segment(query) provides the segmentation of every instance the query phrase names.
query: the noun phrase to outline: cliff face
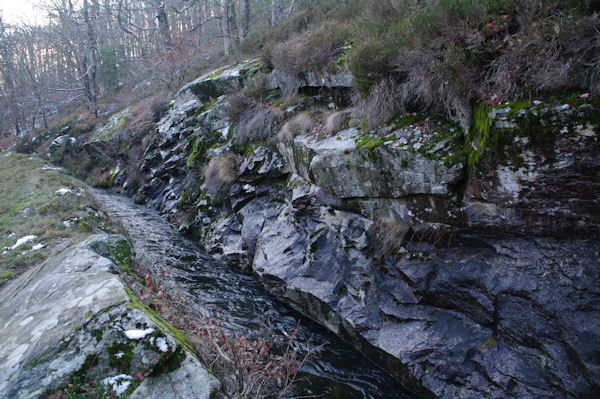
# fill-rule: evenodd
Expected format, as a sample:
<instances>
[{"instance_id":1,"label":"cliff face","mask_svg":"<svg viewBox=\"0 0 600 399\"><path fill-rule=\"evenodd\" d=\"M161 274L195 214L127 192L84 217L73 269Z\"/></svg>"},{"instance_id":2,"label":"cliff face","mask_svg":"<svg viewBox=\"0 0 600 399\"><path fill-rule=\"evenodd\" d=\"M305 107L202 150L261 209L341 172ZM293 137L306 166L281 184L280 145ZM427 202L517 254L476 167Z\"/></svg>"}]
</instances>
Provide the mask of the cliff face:
<instances>
[{"instance_id":1,"label":"cliff face","mask_svg":"<svg viewBox=\"0 0 600 399\"><path fill-rule=\"evenodd\" d=\"M576 98L475 108L475 124L466 135L458 126L436 115L410 116L397 119L372 131L351 120L333 129L321 126L305 129L296 117L311 109L343 108L352 77L343 72L308 74L292 84L303 95L283 104L257 105L242 112L249 117L233 119L227 96L248 87L260 76L267 96L274 96L288 84L275 72L267 75L256 60L234 65L199 78L182 89L159 124L154 138L145 153L142 169L147 176L135 199L159 208L174 224L232 265L252 270L273 294L353 343L423 397L590 397L600 392L600 325L599 288L600 178L598 101Z\"/></svg>"}]
</instances>

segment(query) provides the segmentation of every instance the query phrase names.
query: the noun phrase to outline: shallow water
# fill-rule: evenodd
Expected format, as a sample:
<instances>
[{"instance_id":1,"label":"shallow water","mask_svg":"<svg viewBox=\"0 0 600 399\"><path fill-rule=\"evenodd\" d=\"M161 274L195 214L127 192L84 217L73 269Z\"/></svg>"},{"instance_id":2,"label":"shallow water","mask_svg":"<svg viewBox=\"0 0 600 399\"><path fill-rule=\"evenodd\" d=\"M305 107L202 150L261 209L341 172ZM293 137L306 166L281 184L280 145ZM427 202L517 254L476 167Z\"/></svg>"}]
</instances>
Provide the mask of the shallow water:
<instances>
[{"instance_id":1,"label":"shallow water","mask_svg":"<svg viewBox=\"0 0 600 399\"><path fill-rule=\"evenodd\" d=\"M320 326L281 303L268 293L254 277L240 272L213 258L192 241L182 236L154 210L134 203L130 199L94 189L94 194L99 205L112 218L121 222L134 245L138 261L147 263L155 268L164 267L170 270L178 286L186 296L187 303L192 305L204 316L212 315L225 322L225 326L237 334L247 334L265 324L277 332L288 331L300 324L297 336L298 349L301 354L309 348L322 345L322 350L301 368L302 380L297 384L298 395L316 395L323 398L339 399L368 398L403 399L412 398L399 382L366 359L354 348Z\"/></svg>"}]
</instances>

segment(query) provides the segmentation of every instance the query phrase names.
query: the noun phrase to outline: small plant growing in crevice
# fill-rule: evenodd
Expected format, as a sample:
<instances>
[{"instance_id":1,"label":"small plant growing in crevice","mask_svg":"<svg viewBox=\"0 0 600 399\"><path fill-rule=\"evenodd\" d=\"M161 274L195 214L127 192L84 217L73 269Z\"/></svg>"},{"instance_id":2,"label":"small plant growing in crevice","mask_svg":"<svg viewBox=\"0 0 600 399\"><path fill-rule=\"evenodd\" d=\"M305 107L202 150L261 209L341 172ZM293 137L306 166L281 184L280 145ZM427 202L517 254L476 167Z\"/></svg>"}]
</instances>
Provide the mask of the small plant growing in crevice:
<instances>
[{"instance_id":1,"label":"small plant growing in crevice","mask_svg":"<svg viewBox=\"0 0 600 399\"><path fill-rule=\"evenodd\" d=\"M169 271L161 267L159 271L147 270L143 287L137 279L130 279L133 291L142 293L142 297L151 302L150 306L162 318L175 327L185 331L185 336L178 332L177 337L186 348L193 351L200 359L222 383L224 393L230 398L248 399L253 398L294 398L293 388L300 368L319 348L311 348L302 357L297 350L296 337L298 327L293 328L282 335L264 326L246 335L234 335L219 319L200 314L193 305L188 305L184 295L175 284Z\"/></svg>"},{"instance_id":2,"label":"small plant growing in crevice","mask_svg":"<svg viewBox=\"0 0 600 399\"><path fill-rule=\"evenodd\" d=\"M316 122L313 119L308 112L302 112L284 124L284 125L278 134L277 137L279 141L287 141L292 140L295 136L307 134L309 132L316 126Z\"/></svg>"},{"instance_id":3,"label":"small plant growing in crevice","mask_svg":"<svg viewBox=\"0 0 600 399\"><path fill-rule=\"evenodd\" d=\"M404 244L407 236L411 229L408 224L401 220L393 220L391 221L378 221L375 226L374 230L375 234L375 239L372 248L373 253L376 258L383 258L387 256L396 256Z\"/></svg>"},{"instance_id":4,"label":"small plant growing in crevice","mask_svg":"<svg viewBox=\"0 0 600 399\"><path fill-rule=\"evenodd\" d=\"M204 170L204 189L212 196L215 201L220 202L228 192L235 180L238 166L237 157L233 154L227 154L227 155L217 158L212 159Z\"/></svg>"}]
</instances>

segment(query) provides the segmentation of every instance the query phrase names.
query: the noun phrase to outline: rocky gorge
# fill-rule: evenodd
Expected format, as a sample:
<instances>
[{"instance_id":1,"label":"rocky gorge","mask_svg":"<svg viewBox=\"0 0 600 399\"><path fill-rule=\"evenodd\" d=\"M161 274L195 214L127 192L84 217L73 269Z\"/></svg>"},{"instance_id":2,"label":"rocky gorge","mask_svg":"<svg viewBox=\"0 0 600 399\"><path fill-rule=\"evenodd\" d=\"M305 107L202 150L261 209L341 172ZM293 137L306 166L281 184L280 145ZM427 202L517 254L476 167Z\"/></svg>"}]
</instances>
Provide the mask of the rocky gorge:
<instances>
[{"instance_id":1,"label":"rocky gorge","mask_svg":"<svg viewBox=\"0 0 600 399\"><path fill-rule=\"evenodd\" d=\"M183 87L162 114L138 170L123 168L120 155L114 156L104 185L133 196L136 201L158 209L177 229L229 264L253 273L272 294L349 342L389 372L419 397L457 398L591 398L600 394L600 201L599 101L575 95L490 106L475 104L472 124L466 132L460 125L437 114L402 114L381 126L371 127L352 116L348 97L353 85L353 76L337 65L334 71L308 71L291 80L275 70L269 70L257 59L214 70ZM66 134L56 138L51 158L62 161L65 152L86 151L94 160L108 157L121 119L128 117L125 110L85 143L75 142ZM234 99L242 93L253 99L236 108ZM133 173L141 175L136 185L124 181Z\"/></svg>"}]
</instances>

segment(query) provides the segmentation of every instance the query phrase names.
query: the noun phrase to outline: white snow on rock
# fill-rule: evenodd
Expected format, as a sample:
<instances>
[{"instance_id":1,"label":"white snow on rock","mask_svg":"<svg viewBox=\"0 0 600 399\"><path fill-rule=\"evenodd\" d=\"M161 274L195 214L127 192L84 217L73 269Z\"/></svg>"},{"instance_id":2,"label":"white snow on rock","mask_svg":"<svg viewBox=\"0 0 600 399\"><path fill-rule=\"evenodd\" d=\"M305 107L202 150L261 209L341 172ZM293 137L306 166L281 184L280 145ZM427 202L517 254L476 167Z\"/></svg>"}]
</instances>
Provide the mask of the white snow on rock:
<instances>
[{"instance_id":1,"label":"white snow on rock","mask_svg":"<svg viewBox=\"0 0 600 399\"><path fill-rule=\"evenodd\" d=\"M40 243L41 244L37 244L33 246L32 245L31 251L33 251L41 249L45 247L45 245Z\"/></svg>"},{"instance_id":2,"label":"white snow on rock","mask_svg":"<svg viewBox=\"0 0 600 399\"><path fill-rule=\"evenodd\" d=\"M58 167L53 167L48 165L44 165L42 168L42 170L57 171L62 171L65 169Z\"/></svg>"},{"instance_id":3,"label":"white snow on rock","mask_svg":"<svg viewBox=\"0 0 600 399\"><path fill-rule=\"evenodd\" d=\"M167 343L165 339L162 337L161 337L156 340L156 342L157 348L162 352L168 352L169 348Z\"/></svg>"},{"instance_id":4,"label":"white snow on rock","mask_svg":"<svg viewBox=\"0 0 600 399\"><path fill-rule=\"evenodd\" d=\"M27 235L17 240L17 242L9 249L13 250L22 245L37 238L37 236L33 235Z\"/></svg>"},{"instance_id":5,"label":"white snow on rock","mask_svg":"<svg viewBox=\"0 0 600 399\"><path fill-rule=\"evenodd\" d=\"M56 193L57 195L61 195L63 196L68 194L72 192L73 191L69 188L63 188L56 190L55 194Z\"/></svg>"},{"instance_id":6,"label":"white snow on rock","mask_svg":"<svg viewBox=\"0 0 600 399\"><path fill-rule=\"evenodd\" d=\"M133 377L123 374L112 377L108 377L102 380L103 385L109 385L114 391L117 396L119 396L123 394L131 384L133 380Z\"/></svg>"},{"instance_id":7,"label":"white snow on rock","mask_svg":"<svg viewBox=\"0 0 600 399\"><path fill-rule=\"evenodd\" d=\"M130 330L124 331L125 334L127 338L135 340L141 339L154 332L156 330L153 328L147 328L149 329L141 330Z\"/></svg>"}]
</instances>

